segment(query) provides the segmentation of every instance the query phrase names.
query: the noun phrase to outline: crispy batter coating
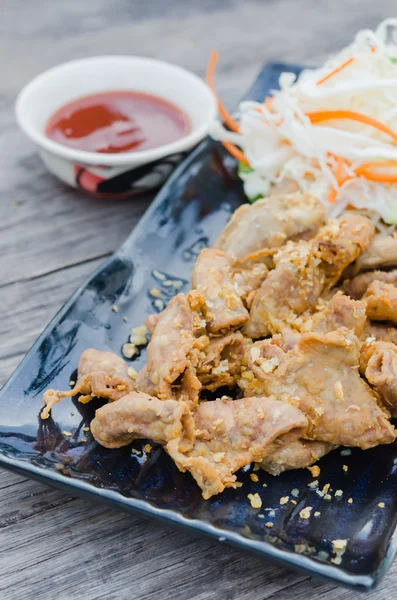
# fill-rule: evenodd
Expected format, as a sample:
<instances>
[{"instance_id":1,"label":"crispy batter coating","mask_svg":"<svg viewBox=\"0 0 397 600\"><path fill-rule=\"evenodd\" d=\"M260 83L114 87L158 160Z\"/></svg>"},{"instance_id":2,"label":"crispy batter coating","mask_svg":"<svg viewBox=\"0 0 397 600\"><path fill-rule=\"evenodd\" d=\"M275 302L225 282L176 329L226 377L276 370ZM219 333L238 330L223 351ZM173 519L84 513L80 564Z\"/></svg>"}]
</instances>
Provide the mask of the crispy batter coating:
<instances>
[{"instance_id":1,"label":"crispy batter coating","mask_svg":"<svg viewBox=\"0 0 397 600\"><path fill-rule=\"evenodd\" d=\"M194 436L194 422L187 405L183 402L178 402L174 400L162 400L141 392L132 392L115 403L106 405L97 410L95 417L91 423L91 430L96 441L106 448L117 448L130 444L134 439L149 438L154 442L164 445L171 441L175 442L177 448L182 452L192 448Z\"/></svg>"},{"instance_id":2,"label":"crispy batter coating","mask_svg":"<svg viewBox=\"0 0 397 600\"><path fill-rule=\"evenodd\" d=\"M236 385L241 373L241 368L247 348L252 344L251 340L247 340L240 332L235 332L224 336L212 338L209 345L205 351L205 356L200 362L197 368L197 375L204 389L213 391L221 387L232 387Z\"/></svg>"},{"instance_id":3,"label":"crispy batter coating","mask_svg":"<svg viewBox=\"0 0 397 600\"><path fill-rule=\"evenodd\" d=\"M393 417L397 417L397 346L391 342L375 341L372 340L363 344L361 348L360 359L360 371L362 374L380 395L384 403Z\"/></svg>"},{"instance_id":4,"label":"crispy batter coating","mask_svg":"<svg viewBox=\"0 0 397 600\"><path fill-rule=\"evenodd\" d=\"M235 487L237 478L234 472L253 461L261 462L267 454L271 452L277 439L288 433L290 439L301 436L307 425L307 421L301 412L295 407L283 404L274 399L263 397L255 397L236 400L219 400L201 403L194 415L196 435L192 449L184 453L180 452L177 443L172 442L167 445L167 450L181 471L189 470L202 490L205 500L229 487Z\"/></svg>"},{"instance_id":5,"label":"crispy batter coating","mask_svg":"<svg viewBox=\"0 0 397 600\"><path fill-rule=\"evenodd\" d=\"M128 367L121 357L111 352L105 352L92 349L87 349L82 354L79 362L78 371L78 378L74 387L67 391L61 391L50 389L44 393L43 400L46 405L41 414L42 419L48 418L51 408L56 404L64 397L71 397L81 393L79 401L83 403L88 403L94 397L101 397L113 401L117 400L127 394L134 389L134 383L128 375Z\"/></svg>"},{"instance_id":6,"label":"crispy batter coating","mask_svg":"<svg viewBox=\"0 0 397 600\"><path fill-rule=\"evenodd\" d=\"M296 469L305 468L315 463L321 458L336 448L337 446L329 443L313 440L298 439L282 446L267 456L261 463L261 468L271 474L277 476L286 471Z\"/></svg>"},{"instance_id":7,"label":"crispy batter coating","mask_svg":"<svg viewBox=\"0 0 397 600\"><path fill-rule=\"evenodd\" d=\"M321 266L326 278L326 284L325 289L329 289L337 283L345 269L359 257L362 253L366 251L374 238L374 227L371 221L367 217L359 215L347 213L335 221L331 220L319 231L313 242L318 249L321 259Z\"/></svg>"},{"instance_id":8,"label":"crispy batter coating","mask_svg":"<svg viewBox=\"0 0 397 600\"><path fill-rule=\"evenodd\" d=\"M367 250L362 253L349 271L348 275L354 275L361 271L371 270L379 268L384 268L397 267L397 236L384 236L376 235L373 239Z\"/></svg>"},{"instance_id":9,"label":"crispy batter coating","mask_svg":"<svg viewBox=\"0 0 397 600\"><path fill-rule=\"evenodd\" d=\"M196 261L192 276L192 287L203 292L205 300L203 308L204 316L207 322L208 333L214 334L225 333L240 327L248 320L248 313L234 284L232 269L233 259L220 250L206 248L201 251Z\"/></svg>"},{"instance_id":10,"label":"crispy batter coating","mask_svg":"<svg viewBox=\"0 0 397 600\"><path fill-rule=\"evenodd\" d=\"M201 335L203 327L199 313L192 309L187 297L183 294L179 294L171 299L167 307L160 314L153 329L150 342L147 348L147 366L138 373L136 384L138 389L163 399L169 399L175 397L188 401L192 406L197 404L199 392L201 385L195 374L195 369L202 355L203 348L208 344L208 337Z\"/></svg>"},{"instance_id":11,"label":"crispy batter coating","mask_svg":"<svg viewBox=\"0 0 397 600\"><path fill-rule=\"evenodd\" d=\"M325 211L320 201L315 197L305 193L295 192L296 193L274 195L249 205L245 204L237 209L213 246L238 259L242 259L248 255L264 248L273 248L282 246L289 239L309 239L314 235L325 220Z\"/></svg>"},{"instance_id":12,"label":"crispy batter coating","mask_svg":"<svg viewBox=\"0 0 397 600\"><path fill-rule=\"evenodd\" d=\"M97 442L108 448L119 448L138 438L148 438L164 446L181 471L189 470L202 489L204 498L208 498L228 487L235 487L237 470L253 461L259 462L274 449L275 442L282 443L283 436L287 433L289 442L298 437L305 431L307 420L297 408L266 397L246 398L234 401L224 400L202 403L192 416L186 404L172 400L160 400L143 393L133 392L112 405L106 405L96 411L96 415L91 424L91 430Z\"/></svg>"},{"instance_id":13,"label":"crispy batter coating","mask_svg":"<svg viewBox=\"0 0 397 600\"><path fill-rule=\"evenodd\" d=\"M366 292L370 284L374 281L380 281L397 286L397 270L396 269L389 271L382 271L378 270L361 273L350 280L346 280L343 285L344 292L355 299L360 299Z\"/></svg>"},{"instance_id":14,"label":"crispy batter coating","mask_svg":"<svg viewBox=\"0 0 397 600\"><path fill-rule=\"evenodd\" d=\"M319 259L314 255L310 242L303 241L297 243L289 242L276 257L277 263L275 269L271 271L254 298L250 313L250 318L244 329L244 334L253 339L281 332L285 328L293 327L297 317L316 304L324 285L324 277L319 269Z\"/></svg>"},{"instance_id":15,"label":"crispy batter coating","mask_svg":"<svg viewBox=\"0 0 397 600\"><path fill-rule=\"evenodd\" d=\"M313 240L287 243L274 258L276 266L266 279L257 293L252 304L249 320L244 330L247 337L258 338L268 335L282 332L284 328L299 327L298 316L310 309L314 309L321 294L331 288L338 280L345 269L369 245L374 233L373 226L368 218L355 215L346 215L335 221L331 221L321 228Z\"/></svg>"},{"instance_id":16,"label":"crispy batter coating","mask_svg":"<svg viewBox=\"0 0 397 600\"><path fill-rule=\"evenodd\" d=\"M366 312L366 302L358 300L354 300L338 291L330 300L322 305L317 307L318 311L304 318L300 330L303 332L315 331L325 333L344 327L354 332L356 336L360 338L363 335L367 319Z\"/></svg>"},{"instance_id":17,"label":"crispy batter coating","mask_svg":"<svg viewBox=\"0 0 397 600\"><path fill-rule=\"evenodd\" d=\"M246 307L250 308L257 291L261 286L263 282L266 278L269 272L269 271L265 264L259 262L249 267L242 268L236 267L233 270L233 283L236 290Z\"/></svg>"},{"instance_id":18,"label":"crispy batter coating","mask_svg":"<svg viewBox=\"0 0 397 600\"><path fill-rule=\"evenodd\" d=\"M371 319L377 321L390 321L397 324L397 289L394 285L380 281L375 280L369 285L367 290L363 297L367 304L367 316Z\"/></svg>"},{"instance_id":19,"label":"crispy batter coating","mask_svg":"<svg viewBox=\"0 0 397 600\"><path fill-rule=\"evenodd\" d=\"M344 327L329 333L307 333L302 335L300 341L291 351L286 353L270 340L255 343L250 352L249 365L256 379L260 384L259 389L255 387L255 382L251 382L244 392L249 396L253 390L275 396L285 401L293 401L308 418L309 422L308 439L315 439L337 445L357 446L363 449L393 442L397 434L389 421L390 414L379 405L378 397L359 375L359 341L353 333Z\"/></svg>"},{"instance_id":20,"label":"crispy batter coating","mask_svg":"<svg viewBox=\"0 0 397 600\"><path fill-rule=\"evenodd\" d=\"M367 320L365 326L362 338L363 341L367 340L367 338L373 338L380 341L390 342L397 345L397 328L387 325L379 323L374 323Z\"/></svg>"}]
</instances>

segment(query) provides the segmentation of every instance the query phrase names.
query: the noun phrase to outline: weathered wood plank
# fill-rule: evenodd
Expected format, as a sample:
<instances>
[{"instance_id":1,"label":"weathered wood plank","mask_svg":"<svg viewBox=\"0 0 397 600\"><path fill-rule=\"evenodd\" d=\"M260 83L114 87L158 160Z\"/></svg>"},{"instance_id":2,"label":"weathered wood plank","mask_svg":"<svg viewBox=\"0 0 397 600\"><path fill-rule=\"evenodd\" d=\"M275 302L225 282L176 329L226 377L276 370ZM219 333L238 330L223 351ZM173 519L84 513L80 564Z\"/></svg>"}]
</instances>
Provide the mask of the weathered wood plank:
<instances>
[{"instance_id":1,"label":"weathered wood plank","mask_svg":"<svg viewBox=\"0 0 397 600\"><path fill-rule=\"evenodd\" d=\"M6 141L9 148L20 146L24 148L23 153L30 153L21 157L20 153L15 166L17 180L19 172L24 172L24 177L13 183L12 177L2 178L0 185L0 195L5 199L0 209L0 254L7 257L0 265L0 286L64 268L74 264L108 254L116 248L128 235L147 206L148 198L140 197L131 201L101 200L92 199L65 187L46 172L39 158L24 141L20 132L13 131ZM3 138L0 133L0 143L4 142Z\"/></svg>"},{"instance_id":2,"label":"weathered wood plank","mask_svg":"<svg viewBox=\"0 0 397 600\"><path fill-rule=\"evenodd\" d=\"M304 576L286 572L282 579L278 577L279 569L259 559L199 538L192 537L102 506L98 506L68 497L59 492L32 482L23 481L19 476L1 472L0 527L3 542L0 551L0 597L29 600L33 597L50 600L54 598L139 599L185 600L191 598L262 600L265 593L278 593L284 587L303 580Z\"/></svg>"},{"instance_id":3,"label":"weathered wood plank","mask_svg":"<svg viewBox=\"0 0 397 600\"><path fill-rule=\"evenodd\" d=\"M318 598L322 600L356 600L360 597L370 600L389 600L396 597L397 589L397 565L395 561L391 568L386 579L374 591L361 595L354 591L325 584L319 581L313 579L305 580L296 584L294 581L291 586L287 586L282 590L263 597L267 600L303 600Z\"/></svg>"},{"instance_id":4,"label":"weathered wood plank","mask_svg":"<svg viewBox=\"0 0 397 600\"><path fill-rule=\"evenodd\" d=\"M100 506L73 499L59 492L2 471L0 475L0 530L3 542L0 552L0 592L5 599L29 600L33 597L47 600L79 597L128 600L160 598L164 600L209 599L224 600L303 600L319 597L325 600L349 600L357 597L356 593L318 582L301 575L288 572L250 555L198 538ZM389 576L377 590L367 595L370 600L390 600L397 592L397 565L394 565Z\"/></svg>"}]
</instances>

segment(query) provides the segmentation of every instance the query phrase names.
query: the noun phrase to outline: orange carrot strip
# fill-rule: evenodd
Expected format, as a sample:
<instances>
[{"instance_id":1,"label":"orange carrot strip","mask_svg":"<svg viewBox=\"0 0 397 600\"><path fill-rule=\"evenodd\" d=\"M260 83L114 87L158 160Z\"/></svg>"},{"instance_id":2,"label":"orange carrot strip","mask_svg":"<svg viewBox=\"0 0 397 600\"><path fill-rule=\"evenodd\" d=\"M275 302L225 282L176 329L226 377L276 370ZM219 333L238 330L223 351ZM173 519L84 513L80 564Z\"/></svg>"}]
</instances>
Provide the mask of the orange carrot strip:
<instances>
[{"instance_id":1,"label":"orange carrot strip","mask_svg":"<svg viewBox=\"0 0 397 600\"><path fill-rule=\"evenodd\" d=\"M343 161L340 157L336 157L336 161L335 176L338 186L340 186L340 183L342 179L343 167ZM336 188L332 187L329 192L327 199L328 203L335 204L338 191Z\"/></svg>"},{"instance_id":2,"label":"orange carrot strip","mask_svg":"<svg viewBox=\"0 0 397 600\"><path fill-rule=\"evenodd\" d=\"M327 200L329 203L334 204L335 204L336 201L337 191L336 189L332 187L328 195Z\"/></svg>"},{"instance_id":3,"label":"orange carrot strip","mask_svg":"<svg viewBox=\"0 0 397 600\"><path fill-rule=\"evenodd\" d=\"M397 160L385 160L383 161L374 161L368 162L363 164L355 170L356 176L362 176L371 181L374 181L386 183L397 183L397 174L388 173L382 172L376 172L376 169L380 168L397 167Z\"/></svg>"},{"instance_id":4,"label":"orange carrot strip","mask_svg":"<svg viewBox=\"0 0 397 600\"><path fill-rule=\"evenodd\" d=\"M234 120L232 118L220 100L216 93L213 80L213 76L218 58L218 53L214 50L211 55L207 71L206 79L209 86L213 92L217 100L218 108L220 113L226 124L229 128L237 133L239 132L239 124ZM241 162L249 167L249 162L243 152L232 143L223 141L222 144L230 154L240 162Z\"/></svg>"},{"instance_id":5,"label":"orange carrot strip","mask_svg":"<svg viewBox=\"0 0 397 600\"><path fill-rule=\"evenodd\" d=\"M397 183L397 174L395 175L388 174L384 173L376 173L369 171L362 171L360 174L370 181L374 181L384 183L388 183L392 184ZM357 175L359 175L358 172Z\"/></svg>"},{"instance_id":6,"label":"orange carrot strip","mask_svg":"<svg viewBox=\"0 0 397 600\"><path fill-rule=\"evenodd\" d=\"M357 177L363 176L370 181L377 181L381 183L397 183L397 175L390 173L382 173L376 172L376 169L382 168L397 167L397 160L374 160L363 164L355 170Z\"/></svg>"},{"instance_id":7,"label":"orange carrot strip","mask_svg":"<svg viewBox=\"0 0 397 600\"><path fill-rule=\"evenodd\" d=\"M397 133L379 121L373 118L358 112L346 110L334 110L330 111L325 111L311 112L305 113L313 124L319 123L326 120L339 119L344 119L356 121L373 127L388 135L397 143Z\"/></svg>"},{"instance_id":8,"label":"orange carrot strip","mask_svg":"<svg viewBox=\"0 0 397 600\"><path fill-rule=\"evenodd\" d=\"M346 160L339 156L333 155L336 161L335 170L335 177L339 188L347 181L353 177L349 175L344 176L344 168L348 164ZM335 204L338 190L332 187L327 197L327 201L332 204Z\"/></svg>"},{"instance_id":9,"label":"orange carrot strip","mask_svg":"<svg viewBox=\"0 0 397 600\"><path fill-rule=\"evenodd\" d=\"M320 85L322 84L341 71L355 60L353 56L345 61L339 66L337 67L325 76L318 81L317 81L316 85Z\"/></svg>"},{"instance_id":10,"label":"orange carrot strip","mask_svg":"<svg viewBox=\"0 0 397 600\"><path fill-rule=\"evenodd\" d=\"M341 157L337 156L336 160L336 164L335 175L338 185L340 186L343 178L343 171L345 164L344 160Z\"/></svg>"},{"instance_id":11,"label":"orange carrot strip","mask_svg":"<svg viewBox=\"0 0 397 600\"><path fill-rule=\"evenodd\" d=\"M211 89L215 96L217 101L219 111L223 119L228 127L233 131L237 133L239 132L239 126L237 122L233 119L226 109L217 95L214 84L213 77L218 58L218 54L217 51L213 51L211 55L207 70L206 79L207 83Z\"/></svg>"},{"instance_id":12,"label":"orange carrot strip","mask_svg":"<svg viewBox=\"0 0 397 600\"><path fill-rule=\"evenodd\" d=\"M357 172L362 169L367 170L381 167L382 168L393 167L397 167L397 160L389 159L390 160L374 161L370 161L366 163L364 163L359 167L356 169L356 173Z\"/></svg>"},{"instance_id":13,"label":"orange carrot strip","mask_svg":"<svg viewBox=\"0 0 397 600\"><path fill-rule=\"evenodd\" d=\"M248 160L242 151L233 144L229 142L222 141L223 146L224 146L229 153L240 162L241 162L246 165L249 166L249 162Z\"/></svg>"}]
</instances>

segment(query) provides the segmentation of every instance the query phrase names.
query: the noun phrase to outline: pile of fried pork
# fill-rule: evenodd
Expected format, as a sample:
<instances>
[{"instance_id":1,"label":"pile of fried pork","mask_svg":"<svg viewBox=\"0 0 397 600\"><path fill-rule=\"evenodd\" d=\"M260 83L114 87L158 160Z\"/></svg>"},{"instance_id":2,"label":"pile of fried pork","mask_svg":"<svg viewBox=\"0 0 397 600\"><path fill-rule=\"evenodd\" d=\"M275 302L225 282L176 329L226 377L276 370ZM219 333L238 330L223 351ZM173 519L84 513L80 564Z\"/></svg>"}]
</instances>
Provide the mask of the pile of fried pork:
<instances>
[{"instance_id":1,"label":"pile of fried pork","mask_svg":"<svg viewBox=\"0 0 397 600\"><path fill-rule=\"evenodd\" d=\"M146 366L136 375L118 354L89 349L81 355L76 386L67 392L48 390L44 396L43 419L63 396L79 395L79 402L88 402L95 396L110 401L97 410L90 429L98 443L108 448L118 448L142 437L162 445L181 471L190 471L206 499L238 484L236 472L253 461L275 476L289 469L308 467L340 445L365 449L394 442L397 432L389 420L397 415L397 268L397 237L376 235L371 219L349 211L338 219L325 221L325 209L315 197L299 192L274 196L238 208L213 247L204 249L197 258L192 275L192 289L186 294L178 293L161 313L148 317L147 326L150 333ZM208 401L210 391L216 399Z\"/></svg>"}]
</instances>

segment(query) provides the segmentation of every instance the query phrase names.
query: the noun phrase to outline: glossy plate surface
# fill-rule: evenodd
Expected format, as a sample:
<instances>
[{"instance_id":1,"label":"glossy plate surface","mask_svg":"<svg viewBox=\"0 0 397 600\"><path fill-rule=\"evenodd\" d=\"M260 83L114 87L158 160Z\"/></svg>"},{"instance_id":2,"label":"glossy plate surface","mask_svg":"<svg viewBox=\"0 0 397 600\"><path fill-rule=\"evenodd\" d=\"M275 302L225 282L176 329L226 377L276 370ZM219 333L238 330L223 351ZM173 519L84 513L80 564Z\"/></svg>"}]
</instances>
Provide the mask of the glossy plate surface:
<instances>
[{"instance_id":1,"label":"glossy plate surface","mask_svg":"<svg viewBox=\"0 0 397 600\"><path fill-rule=\"evenodd\" d=\"M203 500L199 489L189 474L181 474L161 448L153 445L151 452L144 452L145 440L119 450L107 450L96 443L86 429L99 403L82 405L75 399L65 399L53 409L52 418L42 422L38 416L42 405L42 393L48 387L64 389L73 378L81 352L88 347L120 351L132 327L142 324L149 313L162 308L162 301L151 297L150 290L158 287L165 300L181 289L187 290L194 260L201 248L212 243L232 212L244 199L234 162L217 143L206 141L182 164L159 194L125 244L77 291L42 334L0 393L0 465L66 490L71 494L81 495L163 520L258 553L286 565L351 586L370 589L386 570L394 555L396 547L397 444L364 452L336 450L320 462L319 489L330 483L331 500L321 497L308 484L314 480L308 470L293 471L276 478L258 470L258 483L250 480L251 468L238 474L243 486L236 490L228 490L208 501ZM273 64L264 68L247 97L261 101L269 90L276 87L281 70L300 71L296 66ZM342 557L334 553L332 540L349 539ZM246 495L257 492L262 498L262 509L253 509ZM304 506L312 506L311 518L303 521L299 513ZM138 370L146 359L143 352L132 364ZM280 499L285 496L297 503L280 504ZM335 496L335 490L342 490L343 495ZM111 311L116 304L119 312ZM64 431L73 433L65 438Z\"/></svg>"}]
</instances>

